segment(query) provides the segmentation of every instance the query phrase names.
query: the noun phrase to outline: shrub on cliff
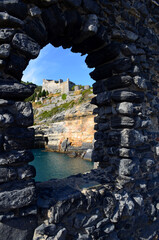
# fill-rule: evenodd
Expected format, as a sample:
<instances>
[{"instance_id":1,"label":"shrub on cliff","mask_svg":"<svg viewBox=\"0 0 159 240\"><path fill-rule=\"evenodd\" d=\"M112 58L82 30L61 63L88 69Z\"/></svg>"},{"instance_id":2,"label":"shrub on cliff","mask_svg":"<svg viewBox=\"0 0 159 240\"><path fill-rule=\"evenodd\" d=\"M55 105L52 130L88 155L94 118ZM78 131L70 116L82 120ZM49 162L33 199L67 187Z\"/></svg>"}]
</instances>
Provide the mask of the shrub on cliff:
<instances>
[{"instance_id":1,"label":"shrub on cliff","mask_svg":"<svg viewBox=\"0 0 159 240\"><path fill-rule=\"evenodd\" d=\"M67 96L67 94L62 94L61 98L62 96L62 100L66 100Z\"/></svg>"},{"instance_id":2,"label":"shrub on cliff","mask_svg":"<svg viewBox=\"0 0 159 240\"><path fill-rule=\"evenodd\" d=\"M75 103L73 100L67 103L62 104L59 106L57 106L53 108L49 111L45 111L38 116L39 120L41 120L52 117L53 116L56 114L71 108L75 105Z\"/></svg>"}]
</instances>

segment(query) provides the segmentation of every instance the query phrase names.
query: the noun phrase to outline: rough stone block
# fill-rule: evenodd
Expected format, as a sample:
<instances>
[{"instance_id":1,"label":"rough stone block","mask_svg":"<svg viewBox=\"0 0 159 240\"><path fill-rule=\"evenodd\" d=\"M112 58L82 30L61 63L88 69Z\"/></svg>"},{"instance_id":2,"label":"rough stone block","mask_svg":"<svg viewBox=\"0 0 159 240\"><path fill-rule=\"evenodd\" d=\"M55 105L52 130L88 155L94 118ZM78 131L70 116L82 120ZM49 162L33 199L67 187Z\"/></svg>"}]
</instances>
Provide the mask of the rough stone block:
<instances>
[{"instance_id":1,"label":"rough stone block","mask_svg":"<svg viewBox=\"0 0 159 240\"><path fill-rule=\"evenodd\" d=\"M34 17L34 19L28 20L26 24L25 25L25 30L27 35L33 38L36 42L42 46L46 45L47 41L48 34L45 27L44 23L37 17Z\"/></svg>"},{"instance_id":2,"label":"rough stone block","mask_svg":"<svg viewBox=\"0 0 159 240\"><path fill-rule=\"evenodd\" d=\"M3 43L10 42L15 32L15 29L13 28L1 28L0 31L0 42Z\"/></svg>"},{"instance_id":3,"label":"rough stone block","mask_svg":"<svg viewBox=\"0 0 159 240\"><path fill-rule=\"evenodd\" d=\"M58 0L22 0L27 3L29 3L27 2L32 3L40 7L48 7L58 2Z\"/></svg>"},{"instance_id":4,"label":"rough stone block","mask_svg":"<svg viewBox=\"0 0 159 240\"><path fill-rule=\"evenodd\" d=\"M114 101L121 102L127 101L128 102L142 103L144 100L144 93L142 92L132 91L116 90L118 91L114 91L111 96Z\"/></svg>"},{"instance_id":5,"label":"rough stone block","mask_svg":"<svg viewBox=\"0 0 159 240\"><path fill-rule=\"evenodd\" d=\"M4 149L5 151L12 150L16 150L31 149L34 144L34 131L35 130L31 129L16 127L8 127L4 133Z\"/></svg>"},{"instance_id":6,"label":"rough stone block","mask_svg":"<svg viewBox=\"0 0 159 240\"><path fill-rule=\"evenodd\" d=\"M85 0L83 1L84 7L87 11L92 13L99 14L100 10L100 6L98 4L95 0L88 0L90 1Z\"/></svg>"},{"instance_id":7,"label":"rough stone block","mask_svg":"<svg viewBox=\"0 0 159 240\"><path fill-rule=\"evenodd\" d=\"M91 37L90 37L87 39L83 41L79 44L76 44L76 41L73 41L74 45L73 43L72 47L71 51L74 52L79 52L83 54L89 53L99 48L100 48L108 41L107 36L107 30L104 26L101 26L98 28L98 32Z\"/></svg>"},{"instance_id":8,"label":"rough stone block","mask_svg":"<svg viewBox=\"0 0 159 240\"><path fill-rule=\"evenodd\" d=\"M0 46L0 58L3 58L1 59L9 57L10 53L10 48L11 48L9 44L3 44L1 45Z\"/></svg>"},{"instance_id":9,"label":"rough stone block","mask_svg":"<svg viewBox=\"0 0 159 240\"><path fill-rule=\"evenodd\" d=\"M115 116L117 117L111 117L111 127L114 128L132 128L134 126L135 122L136 121L132 118L128 117L121 117L117 116L119 117Z\"/></svg>"},{"instance_id":10,"label":"rough stone block","mask_svg":"<svg viewBox=\"0 0 159 240\"><path fill-rule=\"evenodd\" d=\"M5 11L12 15L13 16L14 16L23 20L24 19L26 18L27 14L27 5L22 2L19 0L2 0L0 3L0 11Z\"/></svg>"},{"instance_id":11,"label":"rough stone block","mask_svg":"<svg viewBox=\"0 0 159 240\"><path fill-rule=\"evenodd\" d=\"M42 12L40 8L36 6L35 7L31 7L29 10L29 12L30 16L35 17L40 16Z\"/></svg>"},{"instance_id":12,"label":"rough stone block","mask_svg":"<svg viewBox=\"0 0 159 240\"><path fill-rule=\"evenodd\" d=\"M11 75L16 78L16 79L21 80L23 70L27 67L28 61L24 56L19 56L16 54L11 54L7 65L5 69L5 72L9 73Z\"/></svg>"},{"instance_id":13,"label":"rough stone block","mask_svg":"<svg viewBox=\"0 0 159 240\"><path fill-rule=\"evenodd\" d=\"M71 6L76 7L80 7L80 6L82 2L82 0L66 0L65 2L67 3Z\"/></svg>"},{"instance_id":14,"label":"rough stone block","mask_svg":"<svg viewBox=\"0 0 159 240\"><path fill-rule=\"evenodd\" d=\"M119 169L119 175L122 175L120 176L124 175L128 176L132 175L130 176L135 176L135 175L139 170L139 160L136 158L132 159L128 159L124 158L126 159L122 159L120 160Z\"/></svg>"},{"instance_id":15,"label":"rough stone block","mask_svg":"<svg viewBox=\"0 0 159 240\"><path fill-rule=\"evenodd\" d=\"M16 108L15 115L15 120L17 125L22 126L29 127L27 126L32 126L33 124L33 113L32 104L29 102L16 102L15 105L15 110Z\"/></svg>"},{"instance_id":16,"label":"rough stone block","mask_svg":"<svg viewBox=\"0 0 159 240\"><path fill-rule=\"evenodd\" d=\"M34 156L32 152L27 150L21 151L17 151L11 150L13 151L9 151L1 153L0 158L0 166L2 166L9 165L9 166L17 164L26 163L30 162L34 160Z\"/></svg>"},{"instance_id":17,"label":"rough stone block","mask_svg":"<svg viewBox=\"0 0 159 240\"><path fill-rule=\"evenodd\" d=\"M43 10L42 14L42 18L46 28L48 32L48 36L49 40L53 45L53 46L57 47L62 45L62 44L61 40L59 36L63 36L65 29L65 20L64 15L60 9L56 6L54 6L47 9Z\"/></svg>"},{"instance_id":18,"label":"rough stone block","mask_svg":"<svg viewBox=\"0 0 159 240\"><path fill-rule=\"evenodd\" d=\"M24 99L29 97L30 96L34 93L34 89L33 89L26 85L22 84L17 81L12 80L8 81L8 80L6 81L2 79L0 82L0 97L1 99L10 100L24 100Z\"/></svg>"},{"instance_id":19,"label":"rough stone block","mask_svg":"<svg viewBox=\"0 0 159 240\"><path fill-rule=\"evenodd\" d=\"M117 106L116 111L121 114L127 115L138 114L140 112L142 112L142 105L138 104L134 104L129 102L121 102L123 103L119 103Z\"/></svg>"},{"instance_id":20,"label":"rough stone block","mask_svg":"<svg viewBox=\"0 0 159 240\"><path fill-rule=\"evenodd\" d=\"M112 60L116 58L119 55L120 51L120 45L117 43L112 43L110 44L105 47L104 47L101 49L89 54L88 55L85 61L88 66L88 67L92 68L93 67L97 67L97 66Z\"/></svg>"},{"instance_id":21,"label":"rough stone block","mask_svg":"<svg viewBox=\"0 0 159 240\"><path fill-rule=\"evenodd\" d=\"M101 92L103 93L99 93L96 98L96 104L99 105L110 105L111 101L111 92Z\"/></svg>"},{"instance_id":22,"label":"rough stone block","mask_svg":"<svg viewBox=\"0 0 159 240\"><path fill-rule=\"evenodd\" d=\"M32 240L34 231L35 227L36 229L37 223L37 217L33 216L29 216L27 217L23 217L9 220L5 220L5 221L0 223L0 233L2 237L3 235L3 240L11 240L15 239L24 240Z\"/></svg>"},{"instance_id":23,"label":"rough stone block","mask_svg":"<svg viewBox=\"0 0 159 240\"><path fill-rule=\"evenodd\" d=\"M32 178L34 178L36 175L36 171L34 167L30 165L25 165L25 166L17 168L18 179L19 178L21 180Z\"/></svg>"},{"instance_id":24,"label":"rough stone block","mask_svg":"<svg viewBox=\"0 0 159 240\"><path fill-rule=\"evenodd\" d=\"M17 174L15 169L13 168L0 167L0 183L9 182L7 181L15 180L17 178Z\"/></svg>"},{"instance_id":25,"label":"rough stone block","mask_svg":"<svg viewBox=\"0 0 159 240\"><path fill-rule=\"evenodd\" d=\"M121 131L121 146L126 147L132 147L130 148L140 145L145 144L147 141L147 136L144 136L141 131L133 130L125 129Z\"/></svg>"},{"instance_id":26,"label":"rough stone block","mask_svg":"<svg viewBox=\"0 0 159 240\"><path fill-rule=\"evenodd\" d=\"M0 12L0 26L1 28L5 27L14 28L22 27L24 24L24 22L19 19L14 17L10 15L6 12Z\"/></svg>"},{"instance_id":27,"label":"rough stone block","mask_svg":"<svg viewBox=\"0 0 159 240\"><path fill-rule=\"evenodd\" d=\"M30 180L31 181L13 181L8 183L4 183L0 185L0 210L1 212L8 211L12 209L21 208L25 206L29 205L35 202L36 198L34 182Z\"/></svg>"},{"instance_id":28,"label":"rough stone block","mask_svg":"<svg viewBox=\"0 0 159 240\"><path fill-rule=\"evenodd\" d=\"M128 71L131 67L131 60L128 58L125 58L117 60L112 63L105 64L101 66L96 67L94 71L90 73L90 75L93 79L97 81L100 80L110 77L114 74L112 73L120 73Z\"/></svg>"},{"instance_id":29,"label":"rough stone block","mask_svg":"<svg viewBox=\"0 0 159 240\"><path fill-rule=\"evenodd\" d=\"M0 127L7 127L12 125L14 121L14 119L13 115L6 113L2 114L0 114Z\"/></svg>"},{"instance_id":30,"label":"rough stone block","mask_svg":"<svg viewBox=\"0 0 159 240\"><path fill-rule=\"evenodd\" d=\"M37 57L38 56L40 51L40 47L33 39L29 37L25 34L21 33L16 33L13 38L12 43L14 48L15 48L24 54L27 54L25 55L29 57L27 58L33 58L33 59Z\"/></svg>"}]
</instances>

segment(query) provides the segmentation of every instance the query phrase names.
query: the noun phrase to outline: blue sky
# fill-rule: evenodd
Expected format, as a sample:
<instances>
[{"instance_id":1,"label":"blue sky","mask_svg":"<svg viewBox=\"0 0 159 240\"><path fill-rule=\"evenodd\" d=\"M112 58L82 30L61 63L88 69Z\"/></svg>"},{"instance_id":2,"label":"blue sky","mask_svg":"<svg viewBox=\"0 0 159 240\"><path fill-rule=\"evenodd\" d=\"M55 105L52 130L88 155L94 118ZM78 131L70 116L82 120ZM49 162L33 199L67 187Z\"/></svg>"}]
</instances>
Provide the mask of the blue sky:
<instances>
[{"instance_id":1,"label":"blue sky","mask_svg":"<svg viewBox=\"0 0 159 240\"><path fill-rule=\"evenodd\" d=\"M26 81L32 82L38 85L42 85L42 80L45 79L55 80L62 79L65 81L68 78L73 82L76 84L86 85L90 85L90 86L95 82L90 78L89 73L94 69L91 69L87 68L87 66L85 62L86 55L81 57L80 53L73 53L68 49L63 49L62 47L56 48L49 44L47 46L42 49L37 59L31 60L28 66L24 72L22 73L24 74L22 80L26 82L28 82Z\"/></svg>"}]
</instances>

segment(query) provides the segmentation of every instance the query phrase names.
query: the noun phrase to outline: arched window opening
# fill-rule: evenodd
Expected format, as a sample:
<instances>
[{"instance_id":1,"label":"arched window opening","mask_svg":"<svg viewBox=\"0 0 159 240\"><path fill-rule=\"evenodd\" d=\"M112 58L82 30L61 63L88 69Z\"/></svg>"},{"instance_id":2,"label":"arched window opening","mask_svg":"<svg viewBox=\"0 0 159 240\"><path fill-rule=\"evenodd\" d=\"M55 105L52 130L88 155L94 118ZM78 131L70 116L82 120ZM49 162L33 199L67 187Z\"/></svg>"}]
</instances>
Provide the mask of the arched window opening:
<instances>
[{"instance_id":1,"label":"arched window opening","mask_svg":"<svg viewBox=\"0 0 159 240\"><path fill-rule=\"evenodd\" d=\"M70 49L56 48L49 44L42 49L37 59L31 60L26 70L24 71L22 81L26 83L32 83L37 85L34 94L25 101L32 101L34 116L35 142L33 151L35 158L33 164L35 167L37 172L36 181L44 181L53 178L63 178L73 174L82 173L88 171L93 168L93 164L91 161L91 156L93 147L94 131L94 119L93 112L94 106L89 103L94 96L92 87L93 81L89 75L90 69L88 69L85 63L86 56L83 56L79 53L72 53Z\"/></svg>"}]
</instances>

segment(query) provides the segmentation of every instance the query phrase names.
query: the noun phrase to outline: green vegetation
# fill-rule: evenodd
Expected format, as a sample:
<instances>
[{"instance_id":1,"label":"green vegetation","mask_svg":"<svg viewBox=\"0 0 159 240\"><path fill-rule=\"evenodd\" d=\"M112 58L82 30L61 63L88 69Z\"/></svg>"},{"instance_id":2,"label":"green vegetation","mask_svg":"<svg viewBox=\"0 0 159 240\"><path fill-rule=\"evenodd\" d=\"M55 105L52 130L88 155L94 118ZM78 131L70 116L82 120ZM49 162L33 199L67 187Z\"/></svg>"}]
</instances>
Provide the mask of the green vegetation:
<instances>
[{"instance_id":1,"label":"green vegetation","mask_svg":"<svg viewBox=\"0 0 159 240\"><path fill-rule=\"evenodd\" d=\"M61 98L62 96L62 100L66 100L67 96L67 94L62 94Z\"/></svg>"},{"instance_id":2,"label":"green vegetation","mask_svg":"<svg viewBox=\"0 0 159 240\"><path fill-rule=\"evenodd\" d=\"M59 106L54 107L54 108L49 111L45 111L38 116L39 120L41 120L52 117L53 116L56 114L71 108L75 105L75 103L73 100L67 103L62 104Z\"/></svg>"},{"instance_id":3,"label":"green vegetation","mask_svg":"<svg viewBox=\"0 0 159 240\"><path fill-rule=\"evenodd\" d=\"M33 84L32 82L28 82L27 80L27 82L21 81L21 83L26 85Z\"/></svg>"},{"instance_id":4,"label":"green vegetation","mask_svg":"<svg viewBox=\"0 0 159 240\"><path fill-rule=\"evenodd\" d=\"M74 85L71 89L73 92L75 88L75 87Z\"/></svg>"},{"instance_id":5,"label":"green vegetation","mask_svg":"<svg viewBox=\"0 0 159 240\"><path fill-rule=\"evenodd\" d=\"M45 97L50 94L48 93L50 92L43 90L42 92L42 86L37 86L35 89L34 94L29 97L30 98L25 99L26 102L30 101L35 102L36 98L38 101L41 97ZM27 83L22 82L27 85L30 84L32 83L27 82Z\"/></svg>"},{"instance_id":6,"label":"green vegetation","mask_svg":"<svg viewBox=\"0 0 159 240\"><path fill-rule=\"evenodd\" d=\"M82 91L82 95L83 97L87 97L88 95L92 93L91 89L87 89Z\"/></svg>"}]
</instances>

